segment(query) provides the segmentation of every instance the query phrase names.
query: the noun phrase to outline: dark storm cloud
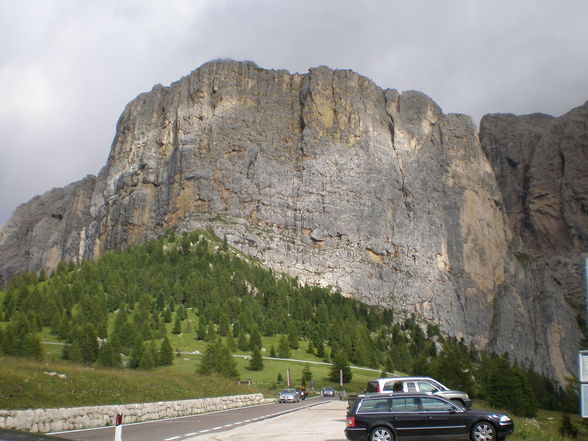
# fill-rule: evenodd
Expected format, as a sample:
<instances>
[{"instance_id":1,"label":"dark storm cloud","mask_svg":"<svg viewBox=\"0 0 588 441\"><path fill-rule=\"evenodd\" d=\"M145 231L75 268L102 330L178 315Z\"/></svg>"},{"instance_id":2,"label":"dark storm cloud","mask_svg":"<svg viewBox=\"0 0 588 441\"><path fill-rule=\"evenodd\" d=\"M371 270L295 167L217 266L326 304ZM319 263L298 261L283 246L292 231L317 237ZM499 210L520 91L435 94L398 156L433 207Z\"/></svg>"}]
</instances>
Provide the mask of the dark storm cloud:
<instances>
[{"instance_id":1,"label":"dark storm cloud","mask_svg":"<svg viewBox=\"0 0 588 441\"><path fill-rule=\"evenodd\" d=\"M499 0L343 1L181 0L106 0L99 2L75 2L59 0L13 2L0 0L0 114L1 148L0 175L0 224L7 220L12 210L20 203L55 186L63 186L90 173L96 174L106 161L117 119L127 102L157 83L170 84L208 60L222 57L253 61L264 68L282 68L299 73L319 65L353 70L374 80L382 88L423 90L446 111L470 114L477 123L482 114L493 112L529 113L537 111L559 115L588 100L587 16L588 2L581 0L558 2L530 0Z\"/></svg>"}]
</instances>

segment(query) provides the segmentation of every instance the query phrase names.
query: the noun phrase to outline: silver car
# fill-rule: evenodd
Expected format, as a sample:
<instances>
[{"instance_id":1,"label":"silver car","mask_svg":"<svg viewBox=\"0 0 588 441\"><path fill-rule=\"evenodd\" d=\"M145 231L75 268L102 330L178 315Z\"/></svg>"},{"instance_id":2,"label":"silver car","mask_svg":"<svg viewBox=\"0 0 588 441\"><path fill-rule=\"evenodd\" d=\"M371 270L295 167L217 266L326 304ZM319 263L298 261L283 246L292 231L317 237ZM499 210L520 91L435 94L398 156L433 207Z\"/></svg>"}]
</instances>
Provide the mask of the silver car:
<instances>
[{"instance_id":1,"label":"silver car","mask_svg":"<svg viewBox=\"0 0 588 441\"><path fill-rule=\"evenodd\" d=\"M413 393L417 392L438 395L466 409L471 409L472 401L467 393L450 389L444 385L430 377L391 377L389 378L379 378L369 381L367 385L366 392L371 393L392 393L396 392Z\"/></svg>"},{"instance_id":2,"label":"silver car","mask_svg":"<svg viewBox=\"0 0 588 441\"><path fill-rule=\"evenodd\" d=\"M288 388L281 391L278 395L279 401L280 403L291 402L298 402L302 399L299 393L296 389L292 388Z\"/></svg>"}]
</instances>

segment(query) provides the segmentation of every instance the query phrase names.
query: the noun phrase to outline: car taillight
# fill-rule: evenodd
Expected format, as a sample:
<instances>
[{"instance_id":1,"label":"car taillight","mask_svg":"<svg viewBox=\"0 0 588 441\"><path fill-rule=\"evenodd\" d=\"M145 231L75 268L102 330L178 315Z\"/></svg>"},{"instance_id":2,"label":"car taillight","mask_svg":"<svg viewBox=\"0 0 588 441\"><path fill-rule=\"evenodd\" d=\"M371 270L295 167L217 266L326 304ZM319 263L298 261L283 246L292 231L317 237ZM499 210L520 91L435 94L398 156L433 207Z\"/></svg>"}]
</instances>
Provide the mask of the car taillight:
<instances>
[{"instance_id":1,"label":"car taillight","mask_svg":"<svg viewBox=\"0 0 588 441\"><path fill-rule=\"evenodd\" d=\"M355 417L351 416L353 417L347 417L347 427L355 427Z\"/></svg>"}]
</instances>

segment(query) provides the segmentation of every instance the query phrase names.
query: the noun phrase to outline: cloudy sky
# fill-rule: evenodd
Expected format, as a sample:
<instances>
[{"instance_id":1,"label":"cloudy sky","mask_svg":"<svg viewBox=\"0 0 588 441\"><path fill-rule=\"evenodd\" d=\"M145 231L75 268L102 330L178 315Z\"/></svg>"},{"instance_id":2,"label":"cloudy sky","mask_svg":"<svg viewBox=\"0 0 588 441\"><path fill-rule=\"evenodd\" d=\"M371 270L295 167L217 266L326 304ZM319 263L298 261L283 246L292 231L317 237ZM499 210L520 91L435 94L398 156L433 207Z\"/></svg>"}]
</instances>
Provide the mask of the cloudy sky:
<instances>
[{"instance_id":1,"label":"cloudy sky","mask_svg":"<svg viewBox=\"0 0 588 441\"><path fill-rule=\"evenodd\" d=\"M213 58L251 60L265 68L278 68L301 73L320 65L353 70L374 80L381 88L413 89L425 92L447 112L467 113L478 123L482 114L494 112L528 113L539 112L560 115L588 100L588 0L361 0L18 0L0 0L0 224L5 223L16 206L54 187L62 187L89 174L97 174L106 161L119 115L128 101L158 83L168 85Z\"/></svg>"}]
</instances>

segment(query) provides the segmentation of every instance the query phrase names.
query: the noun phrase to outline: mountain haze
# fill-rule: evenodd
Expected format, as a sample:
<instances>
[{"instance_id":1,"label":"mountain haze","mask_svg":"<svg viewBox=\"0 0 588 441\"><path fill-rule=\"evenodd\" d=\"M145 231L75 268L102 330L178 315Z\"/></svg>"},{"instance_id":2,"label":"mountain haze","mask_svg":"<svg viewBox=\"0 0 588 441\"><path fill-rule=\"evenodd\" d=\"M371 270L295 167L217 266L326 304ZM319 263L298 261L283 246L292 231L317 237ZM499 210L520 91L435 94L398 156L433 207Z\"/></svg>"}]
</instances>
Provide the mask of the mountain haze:
<instances>
[{"instance_id":1,"label":"mountain haze","mask_svg":"<svg viewBox=\"0 0 588 441\"><path fill-rule=\"evenodd\" d=\"M305 282L328 286L368 304L388 306L439 324L442 330L488 351L507 352L559 381L577 370L576 355L583 335L577 321L583 312L583 256L588 250L588 103L557 119L544 115L489 115L483 118L479 132L469 116L445 113L426 95L413 91L383 90L362 75L321 66L303 74L261 69L251 62L213 61L167 87L159 85L129 103L120 117L108 161L97 177L89 176L62 189L54 189L20 206L0 232L0 275L2 283L19 271L53 268L62 260L93 259L108 250L126 247L162 235L171 228L181 232L209 227L234 246L272 268L297 276Z\"/></svg>"}]
</instances>

